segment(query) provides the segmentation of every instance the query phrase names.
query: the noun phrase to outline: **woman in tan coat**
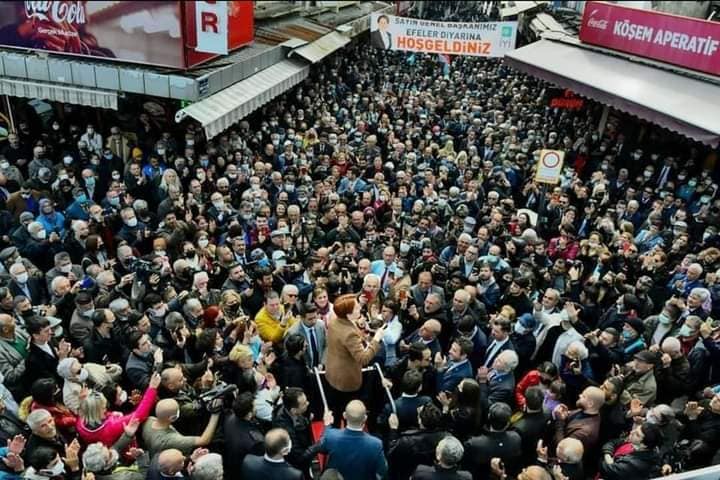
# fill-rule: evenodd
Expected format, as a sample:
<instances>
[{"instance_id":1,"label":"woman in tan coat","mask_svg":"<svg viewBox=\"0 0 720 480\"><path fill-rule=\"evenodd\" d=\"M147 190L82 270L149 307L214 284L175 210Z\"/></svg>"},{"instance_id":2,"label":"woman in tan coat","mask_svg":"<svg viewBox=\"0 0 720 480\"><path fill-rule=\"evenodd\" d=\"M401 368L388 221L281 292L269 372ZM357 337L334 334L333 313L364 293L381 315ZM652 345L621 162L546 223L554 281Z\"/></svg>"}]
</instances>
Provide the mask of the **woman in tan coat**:
<instances>
[{"instance_id":1,"label":"woman in tan coat","mask_svg":"<svg viewBox=\"0 0 720 480\"><path fill-rule=\"evenodd\" d=\"M385 331L384 326L376 331L370 343L366 344L357 323L361 320L361 305L354 294L346 294L337 298L334 303L334 315L329 321L327 337L326 370L326 378L328 385L328 403L336 419L340 419L346 405L351 400L357 397L362 385L362 368L370 363L378 351Z\"/></svg>"}]
</instances>

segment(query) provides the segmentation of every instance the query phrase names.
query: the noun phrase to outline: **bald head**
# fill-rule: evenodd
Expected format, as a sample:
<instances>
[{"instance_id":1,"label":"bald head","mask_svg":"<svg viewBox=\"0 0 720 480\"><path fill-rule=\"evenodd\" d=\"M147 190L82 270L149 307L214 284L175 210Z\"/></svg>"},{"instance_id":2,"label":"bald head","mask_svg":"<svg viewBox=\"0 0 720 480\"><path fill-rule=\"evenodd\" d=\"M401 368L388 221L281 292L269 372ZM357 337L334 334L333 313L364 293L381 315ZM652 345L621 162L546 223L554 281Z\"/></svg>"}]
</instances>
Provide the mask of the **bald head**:
<instances>
[{"instance_id":1,"label":"bald head","mask_svg":"<svg viewBox=\"0 0 720 480\"><path fill-rule=\"evenodd\" d=\"M353 400L347 404L344 414L344 417L349 427L356 428L362 428L367 418L366 408L362 401L358 400Z\"/></svg>"},{"instance_id":2,"label":"bald head","mask_svg":"<svg viewBox=\"0 0 720 480\"><path fill-rule=\"evenodd\" d=\"M669 355L674 358L680 354L681 354L681 344L677 337L667 337L662 343L661 348L663 352Z\"/></svg>"},{"instance_id":3,"label":"bald head","mask_svg":"<svg viewBox=\"0 0 720 480\"><path fill-rule=\"evenodd\" d=\"M578 407L583 409L584 412L589 413L597 413L601 408L604 405L605 397L603 390L597 387L587 387L581 394L577 403Z\"/></svg>"},{"instance_id":4,"label":"bald head","mask_svg":"<svg viewBox=\"0 0 720 480\"><path fill-rule=\"evenodd\" d=\"M539 466L534 465L526 468L517 476L518 480L552 480L552 477L548 471L543 468Z\"/></svg>"},{"instance_id":5,"label":"bald head","mask_svg":"<svg viewBox=\"0 0 720 480\"><path fill-rule=\"evenodd\" d=\"M291 445L289 435L287 431L281 428L276 428L268 431L265 436L265 449L268 456L275 459L281 459L289 453Z\"/></svg>"},{"instance_id":6,"label":"bald head","mask_svg":"<svg viewBox=\"0 0 720 480\"><path fill-rule=\"evenodd\" d=\"M158 420L165 422L172 422L177 415L179 411L179 405L177 401L173 399L163 399L158 402L156 406L156 416Z\"/></svg>"},{"instance_id":7,"label":"bald head","mask_svg":"<svg viewBox=\"0 0 720 480\"><path fill-rule=\"evenodd\" d=\"M158 464L162 473L167 476L174 476L178 473L181 472L184 466L184 457L180 450L174 449L169 449L161 452L158 457Z\"/></svg>"}]
</instances>

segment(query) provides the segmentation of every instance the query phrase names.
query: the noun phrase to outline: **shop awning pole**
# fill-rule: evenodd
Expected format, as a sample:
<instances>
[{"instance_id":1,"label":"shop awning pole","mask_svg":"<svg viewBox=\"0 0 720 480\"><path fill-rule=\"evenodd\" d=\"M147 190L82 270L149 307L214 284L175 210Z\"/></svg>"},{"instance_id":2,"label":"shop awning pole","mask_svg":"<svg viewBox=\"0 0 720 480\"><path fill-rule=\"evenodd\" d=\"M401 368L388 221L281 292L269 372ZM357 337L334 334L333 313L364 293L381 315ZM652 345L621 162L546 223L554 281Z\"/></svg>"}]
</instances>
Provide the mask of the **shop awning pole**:
<instances>
[{"instance_id":1,"label":"shop awning pole","mask_svg":"<svg viewBox=\"0 0 720 480\"><path fill-rule=\"evenodd\" d=\"M14 120L14 116L12 111L12 107L10 99L8 95L5 95L5 97L10 125L10 129L11 133L16 131Z\"/></svg>"}]
</instances>

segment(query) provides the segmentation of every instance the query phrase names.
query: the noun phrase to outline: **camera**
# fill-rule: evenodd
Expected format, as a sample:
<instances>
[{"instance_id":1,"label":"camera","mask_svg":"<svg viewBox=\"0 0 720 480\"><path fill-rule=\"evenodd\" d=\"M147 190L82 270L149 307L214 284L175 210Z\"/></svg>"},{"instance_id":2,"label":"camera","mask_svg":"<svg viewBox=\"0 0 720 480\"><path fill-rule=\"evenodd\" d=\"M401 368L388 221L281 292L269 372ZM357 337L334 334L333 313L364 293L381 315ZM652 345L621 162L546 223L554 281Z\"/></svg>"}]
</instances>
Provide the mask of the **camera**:
<instances>
[{"instance_id":1,"label":"camera","mask_svg":"<svg viewBox=\"0 0 720 480\"><path fill-rule=\"evenodd\" d=\"M239 389L236 385L223 382L219 382L216 386L199 396L199 399L204 408L211 413L217 413L223 408L221 407L217 411L213 411L212 404L214 400L221 398L225 398L236 392Z\"/></svg>"},{"instance_id":2,"label":"camera","mask_svg":"<svg viewBox=\"0 0 720 480\"><path fill-rule=\"evenodd\" d=\"M127 268L130 273L135 273L138 280L146 280L153 274L160 275L161 268L156 266L153 262L145 260L138 258L134 258Z\"/></svg>"}]
</instances>

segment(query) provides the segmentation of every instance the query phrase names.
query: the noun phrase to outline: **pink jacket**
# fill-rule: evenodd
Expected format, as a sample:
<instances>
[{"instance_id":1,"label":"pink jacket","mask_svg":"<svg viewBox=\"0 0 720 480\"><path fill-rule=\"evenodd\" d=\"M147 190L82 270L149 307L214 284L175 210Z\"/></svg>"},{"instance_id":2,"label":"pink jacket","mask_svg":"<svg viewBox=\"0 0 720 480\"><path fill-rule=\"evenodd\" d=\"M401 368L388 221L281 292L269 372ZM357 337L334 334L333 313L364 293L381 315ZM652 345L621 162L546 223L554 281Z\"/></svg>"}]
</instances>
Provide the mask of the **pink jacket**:
<instances>
[{"instance_id":1,"label":"pink jacket","mask_svg":"<svg viewBox=\"0 0 720 480\"><path fill-rule=\"evenodd\" d=\"M124 431L124 427L133 418L137 418L140 422L144 422L150 414L157 400L157 389L153 388L148 388L145 392L141 401L137 407L132 413L125 415L119 412L107 412L105 420L102 425L94 429L90 429L86 427L84 419L78 417L76 429L80 437L85 444L100 442L107 447L111 447L122 435Z\"/></svg>"}]
</instances>

